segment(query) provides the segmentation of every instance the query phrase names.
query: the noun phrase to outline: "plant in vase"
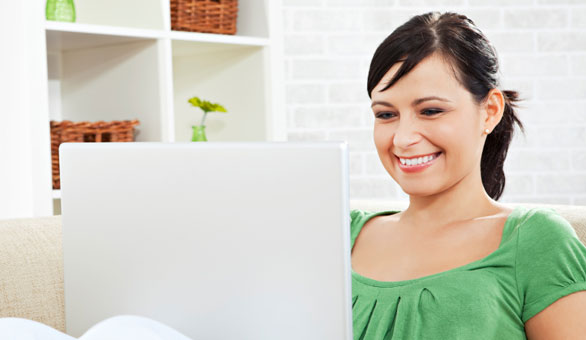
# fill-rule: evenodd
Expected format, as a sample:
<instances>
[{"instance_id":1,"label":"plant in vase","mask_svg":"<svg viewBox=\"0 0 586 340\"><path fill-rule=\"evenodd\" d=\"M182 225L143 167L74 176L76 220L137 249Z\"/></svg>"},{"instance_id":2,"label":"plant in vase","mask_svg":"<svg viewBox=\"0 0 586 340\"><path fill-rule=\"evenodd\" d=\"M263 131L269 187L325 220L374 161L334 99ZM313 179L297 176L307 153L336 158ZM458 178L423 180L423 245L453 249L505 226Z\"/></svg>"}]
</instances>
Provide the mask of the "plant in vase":
<instances>
[{"instance_id":1,"label":"plant in vase","mask_svg":"<svg viewBox=\"0 0 586 340\"><path fill-rule=\"evenodd\" d=\"M206 100L203 100L197 97L191 97L188 101L192 106L200 108L204 113L202 120L200 125L196 125L192 126L193 131L192 140L193 142L200 141L207 141L205 133L205 121L206 117L209 112L222 112L227 113L226 109L221 105L217 103L212 103Z\"/></svg>"}]
</instances>

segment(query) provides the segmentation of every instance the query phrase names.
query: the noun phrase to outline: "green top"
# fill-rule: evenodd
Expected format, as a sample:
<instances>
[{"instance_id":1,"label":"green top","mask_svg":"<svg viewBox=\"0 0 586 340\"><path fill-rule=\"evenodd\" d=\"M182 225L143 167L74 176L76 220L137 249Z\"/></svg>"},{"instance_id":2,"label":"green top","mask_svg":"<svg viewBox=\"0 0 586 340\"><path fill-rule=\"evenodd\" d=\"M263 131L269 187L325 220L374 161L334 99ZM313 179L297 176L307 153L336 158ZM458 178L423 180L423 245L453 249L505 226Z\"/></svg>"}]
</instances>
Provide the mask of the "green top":
<instances>
[{"instance_id":1,"label":"green top","mask_svg":"<svg viewBox=\"0 0 586 340\"><path fill-rule=\"evenodd\" d=\"M506 220L499 248L484 258L453 269L416 279L400 281L379 281L365 277L352 270L352 303L354 340L420 339L509 339L525 339L524 322L563 296L586 289L586 247L581 243L570 223L552 209L517 206ZM400 211L369 212L360 210L351 210L351 247L366 221L375 216L392 214Z\"/></svg>"}]
</instances>

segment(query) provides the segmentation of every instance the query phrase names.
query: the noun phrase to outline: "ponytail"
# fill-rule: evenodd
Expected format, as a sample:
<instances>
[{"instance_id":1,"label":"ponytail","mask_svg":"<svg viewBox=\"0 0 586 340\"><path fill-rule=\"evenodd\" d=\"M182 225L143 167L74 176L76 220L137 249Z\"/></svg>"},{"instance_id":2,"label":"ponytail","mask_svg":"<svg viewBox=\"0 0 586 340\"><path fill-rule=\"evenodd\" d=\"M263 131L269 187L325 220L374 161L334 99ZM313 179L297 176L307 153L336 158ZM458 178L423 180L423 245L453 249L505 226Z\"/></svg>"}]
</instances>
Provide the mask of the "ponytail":
<instances>
[{"instance_id":1,"label":"ponytail","mask_svg":"<svg viewBox=\"0 0 586 340\"><path fill-rule=\"evenodd\" d=\"M525 131L523 125L515 113L515 108L517 108L520 100L518 92L514 91L507 90L503 91L505 103L504 111L501 120L490 134L487 135L481 158L481 174L483 185L488 195L496 201L500 198L504 189L506 180L503 168L507 153L514 134L514 124L516 123L524 134Z\"/></svg>"}]
</instances>

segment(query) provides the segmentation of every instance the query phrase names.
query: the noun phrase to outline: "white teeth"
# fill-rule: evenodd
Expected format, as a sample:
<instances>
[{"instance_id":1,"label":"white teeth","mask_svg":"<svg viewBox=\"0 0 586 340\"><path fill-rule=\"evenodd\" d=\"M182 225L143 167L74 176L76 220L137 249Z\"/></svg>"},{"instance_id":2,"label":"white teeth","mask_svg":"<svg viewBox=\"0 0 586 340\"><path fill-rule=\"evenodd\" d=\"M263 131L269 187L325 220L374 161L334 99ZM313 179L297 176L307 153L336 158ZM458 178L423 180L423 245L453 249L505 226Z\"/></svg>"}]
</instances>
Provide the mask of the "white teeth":
<instances>
[{"instance_id":1,"label":"white teeth","mask_svg":"<svg viewBox=\"0 0 586 340\"><path fill-rule=\"evenodd\" d=\"M409 166L413 165L417 165L428 162L436 158L436 155L434 154L432 155L430 155L422 157L410 159L407 159L399 158L401 163L404 165L408 165Z\"/></svg>"}]
</instances>

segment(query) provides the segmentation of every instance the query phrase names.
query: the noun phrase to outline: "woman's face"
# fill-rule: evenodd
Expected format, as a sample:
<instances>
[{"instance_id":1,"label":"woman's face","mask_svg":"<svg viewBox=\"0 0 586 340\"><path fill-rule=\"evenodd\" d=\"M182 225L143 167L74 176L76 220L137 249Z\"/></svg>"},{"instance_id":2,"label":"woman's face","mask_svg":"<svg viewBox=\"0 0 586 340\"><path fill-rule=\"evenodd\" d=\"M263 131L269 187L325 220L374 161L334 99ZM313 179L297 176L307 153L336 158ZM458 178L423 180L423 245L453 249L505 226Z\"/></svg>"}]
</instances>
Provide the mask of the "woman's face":
<instances>
[{"instance_id":1,"label":"woman's face","mask_svg":"<svg viewBox=\"0 0 586 340\"><path fill-rule=\"evenodd\" d=\"M480 113L480 106L476 104L471 94L456 80L452 68L434 53L423 60L391 87L383 92L379 92L392 78L402 63L394 64L373 90L371 94L373 112L375 116L374 131L374 140L379 157L386 170L408 195L427 196L441 192L453 186L474 171L480 171L480 160L485 139L483 117ZM415 160L420 159L424 162L418 165Z\"/></svg>"}]
</instances>

